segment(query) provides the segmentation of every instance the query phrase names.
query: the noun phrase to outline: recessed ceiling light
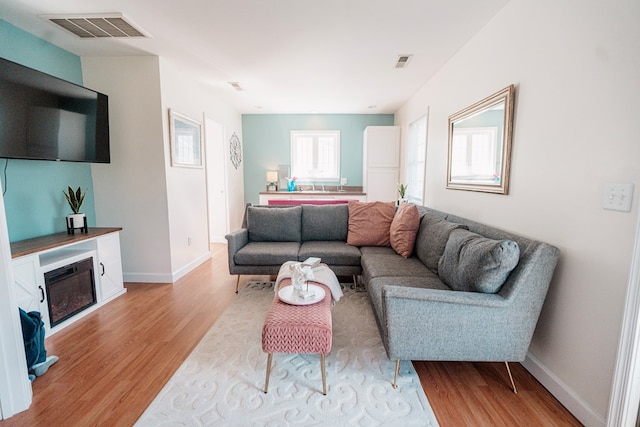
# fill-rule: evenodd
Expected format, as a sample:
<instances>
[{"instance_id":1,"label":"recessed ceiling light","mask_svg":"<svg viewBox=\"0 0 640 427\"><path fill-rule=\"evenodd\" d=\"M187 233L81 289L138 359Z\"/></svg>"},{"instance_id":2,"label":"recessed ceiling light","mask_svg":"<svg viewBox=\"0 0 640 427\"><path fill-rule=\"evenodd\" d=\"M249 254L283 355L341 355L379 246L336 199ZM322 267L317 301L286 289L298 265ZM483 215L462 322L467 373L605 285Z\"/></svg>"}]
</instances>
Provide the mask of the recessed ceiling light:
<instances>
[{"instance_id":1,"label":"recessed ceiling light","mask_svg":"<svg viewBox=\"0 0 640 427\"><path fill-rule=\"evenodd\" d=\"M229 86L230 85L238 91L243 91L244 89L240 86L239 82L228 82Z\"/></svg>"},{"instance_id":2,"label":"recessed ceiling light","mask_svg":"<svg viewBox=\"0 0 640 427\"><path fill-rule=\"evenodd\" d=\"M411 60L411 59L413 55L411 54L407 54L403 55L399 55L397 61L395 65L395 68L406 68Z\"/></svg>"},{"instance_id":3,"label":"recessed ceiling light","mask_svg":"<svg viewBox=\"0 0 640 427\"><path fill-rule=\"evenodd\" d=\"M370 105L366 108L370 109L374 109L377 108L377 105Z\"/></svg>"}]
</instances>

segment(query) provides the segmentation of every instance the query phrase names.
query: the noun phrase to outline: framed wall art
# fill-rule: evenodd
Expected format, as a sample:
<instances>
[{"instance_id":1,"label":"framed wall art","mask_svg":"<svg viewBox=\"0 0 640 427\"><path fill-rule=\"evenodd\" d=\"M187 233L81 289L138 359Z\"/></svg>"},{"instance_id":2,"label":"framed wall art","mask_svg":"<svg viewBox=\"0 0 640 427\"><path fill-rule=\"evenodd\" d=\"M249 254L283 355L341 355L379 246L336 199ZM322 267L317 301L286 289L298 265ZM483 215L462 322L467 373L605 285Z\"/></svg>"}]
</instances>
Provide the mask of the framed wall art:
<instances>
[{"instance_id":1,"label":"framed wall art","mask_svg":"<svg viewBox=\"0 0 640 427\"><path fill-rule=\"evenodd\" d=\"M178 167L201 168L203 164L202 145L202 123L191 119L175 112L169 108L170 132L171 154L171 165Z\"/></svg>"}]
</instances>

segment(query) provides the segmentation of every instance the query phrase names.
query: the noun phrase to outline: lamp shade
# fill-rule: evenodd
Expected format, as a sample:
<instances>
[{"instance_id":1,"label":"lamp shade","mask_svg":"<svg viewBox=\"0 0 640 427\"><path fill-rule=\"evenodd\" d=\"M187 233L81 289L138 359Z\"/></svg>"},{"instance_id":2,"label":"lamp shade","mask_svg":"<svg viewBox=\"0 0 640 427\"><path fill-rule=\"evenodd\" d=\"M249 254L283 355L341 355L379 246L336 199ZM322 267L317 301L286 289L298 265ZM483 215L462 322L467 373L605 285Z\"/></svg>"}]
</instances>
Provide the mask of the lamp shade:
<instances>
[{"instance_id":1,"label":"lamp shade","mask_svg":"<svg viewBox=\"0 0 640 427\"><path fill-rule=\"evenodd\" d=\"M278 172L276 171L267 171L266 174L266 181L270 183L274 183L278 181Z\"/></svg>"}]
</instances>

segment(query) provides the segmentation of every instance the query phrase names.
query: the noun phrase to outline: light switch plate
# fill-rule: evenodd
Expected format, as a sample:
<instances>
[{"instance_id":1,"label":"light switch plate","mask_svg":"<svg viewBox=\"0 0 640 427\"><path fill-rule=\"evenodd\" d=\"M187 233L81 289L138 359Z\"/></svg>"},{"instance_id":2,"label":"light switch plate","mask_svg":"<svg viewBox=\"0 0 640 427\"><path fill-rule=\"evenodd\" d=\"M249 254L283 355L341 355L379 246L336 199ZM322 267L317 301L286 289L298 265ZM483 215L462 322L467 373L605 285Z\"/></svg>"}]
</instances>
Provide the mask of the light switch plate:
<instances>
[{"instance_id":1,"label":"light switch plate","mask_svg":"<svg viewBox=\"0 0 640 427\"><path fill-rule=\"evenodd\" d=\"M625 212L629 212L631 211L634 188L634 184L617 184L613 183L611 184L606 184L603 197L603 208L605 209Z\"/></svg>"}]
</instances>

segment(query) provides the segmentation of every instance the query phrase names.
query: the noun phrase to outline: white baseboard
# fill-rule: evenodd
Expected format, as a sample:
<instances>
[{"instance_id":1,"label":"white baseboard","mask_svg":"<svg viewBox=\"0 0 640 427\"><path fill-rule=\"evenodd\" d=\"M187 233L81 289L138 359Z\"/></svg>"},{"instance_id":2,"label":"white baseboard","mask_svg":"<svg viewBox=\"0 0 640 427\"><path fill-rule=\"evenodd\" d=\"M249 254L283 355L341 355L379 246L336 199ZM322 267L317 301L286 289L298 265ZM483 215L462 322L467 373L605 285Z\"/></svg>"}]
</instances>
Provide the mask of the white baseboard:
<instances>
[{"instance_id":1,"label":"white baseboard","mask_svg":"<svg viewBox=\"0 0 640 427\"><path fill-rule=\"evenodd\" d=\"M598 413L573 390L529 352L525 360L522 364L557 400L583 424L587 427L605 426L606 422L605 417Z\"/></svg>"},{"instance_id":2,"label":"white baseboard","mask_svg":"<svg viewBox=\"0 0 640 427\"><path fill-rule=\"evenodd\" d=\"M172 283L178 280L202 264L211 258L211 252L207 251L199 257L194 260L183 267L172 273Z\"/></svg>"},{"instance_id":3,"label":"white baseboard","mask_svg":"<svg viewBox=\"0 0 640 427\"><path fill-rule=\"evenodd\" d=\"M142 273L129 273L123 272L123 276L124 282L135 283L172 283L172 274L164 274Z\"/></svg>"},{"instance_id":4,"label":"white baseboard","mask_svg":"<svg viewBox=\"0 0 640 427\"><path fill-rule=\"evenodd\" d=\"M178 270L170 274L140 273L130 273L124 272L123 277L125 282L140 283L173 283L181 278L211 258L211 253L206 251L205 253Z\"/></svg>"}]
</instances>

